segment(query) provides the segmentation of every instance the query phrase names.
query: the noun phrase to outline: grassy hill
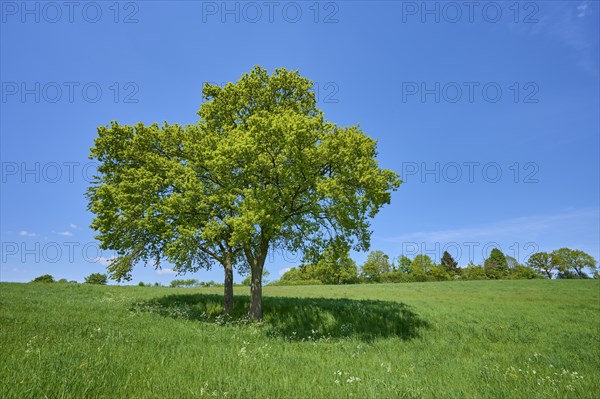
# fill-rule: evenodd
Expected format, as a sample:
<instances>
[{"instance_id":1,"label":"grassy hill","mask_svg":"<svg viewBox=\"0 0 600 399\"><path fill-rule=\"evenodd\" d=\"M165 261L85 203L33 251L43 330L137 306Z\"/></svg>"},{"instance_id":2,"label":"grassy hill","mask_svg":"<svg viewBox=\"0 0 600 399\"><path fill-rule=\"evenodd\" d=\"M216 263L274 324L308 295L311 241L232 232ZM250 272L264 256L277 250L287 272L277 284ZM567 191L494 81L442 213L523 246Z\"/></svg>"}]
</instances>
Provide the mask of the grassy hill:
<instances>
[{"instance_id":1,"label":"grassy hill","mask_svg":"<svg viewBox=\"0 0 600 399\"><path fill-rule=\"evenodd\" d=\"M221 294L219 289L186 289L76 285L72 284L0 284L0 398L126 397L218 397L371 398L466 397L513 398L600 397L600 280L531 281L486 281L335 286L265 287L265 320L261 325L249 324L241 317L247 304L247 289L236 287L236 306L232 318L220 316Z\"/></svg>"}]
</instances>

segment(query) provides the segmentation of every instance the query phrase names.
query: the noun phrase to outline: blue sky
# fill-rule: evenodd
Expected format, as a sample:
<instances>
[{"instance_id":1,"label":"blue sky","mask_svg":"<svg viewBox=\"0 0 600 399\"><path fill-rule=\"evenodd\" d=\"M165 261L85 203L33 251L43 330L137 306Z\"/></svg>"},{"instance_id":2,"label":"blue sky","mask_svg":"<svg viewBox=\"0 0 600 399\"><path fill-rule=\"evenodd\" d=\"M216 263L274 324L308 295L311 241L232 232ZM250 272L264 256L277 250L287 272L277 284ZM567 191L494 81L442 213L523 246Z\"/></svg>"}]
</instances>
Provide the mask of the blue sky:
<instances>
[{"instance_id":1,"label":"blue sky","mask_svg":"<svg viewBox=\"0 0 600 399\"><path fill-rule=\"evenodd\" d=\"M398 2L384 1L312 2L224 2L168 1L90 2L1 2L1 15L1 212L2 258L0 266L0 281L28 281L43 273L81 281L87 274L104 271L111 252L98 250L84 196L94 169L87 157L98 127L109 123L196 122L203 82L233 82L255 65L296 69L319 84L319 103L329 120L345 125L359 123L365 132L379 140L380 165L398 171L405 182L373 222L372 249L382 249L392 257L425 253L437 259L446 248L458 258L460 265L481 261L494 245L523 262L532 252L567 247L582 249L598 259L600 235L599 7L597 1L483 2L469 9L463 2ZM132 281L169 283L175 277L170 271L138 266ZM294 254L273 253L266 264L273 280L284 270L300 263ZM221 269L190 275L201 280L222 280ZM367 254L357 252L353 256L360 265Z\"/></svg>"}]
</instances>

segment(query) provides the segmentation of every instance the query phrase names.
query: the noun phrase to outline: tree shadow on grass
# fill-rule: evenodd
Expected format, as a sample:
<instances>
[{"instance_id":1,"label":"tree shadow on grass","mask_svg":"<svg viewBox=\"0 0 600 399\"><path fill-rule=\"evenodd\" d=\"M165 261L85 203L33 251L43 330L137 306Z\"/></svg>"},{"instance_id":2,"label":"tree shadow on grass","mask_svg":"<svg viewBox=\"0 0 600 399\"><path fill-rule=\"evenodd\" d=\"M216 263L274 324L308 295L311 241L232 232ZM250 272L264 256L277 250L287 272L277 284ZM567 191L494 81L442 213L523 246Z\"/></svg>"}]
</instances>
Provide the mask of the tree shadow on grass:
<instances>
[{"instance_id":1,"label":"tree shadow on grass","mask_svg":"<svg viewBox=\"0 0 600 399\"><path fill-rule=\"evenodd\" d=\"M384 301L319 298L263 297L264 320L260 327L269 337L279 337L290 340L305 340L352 338L370 342L375 339L396 337L406 340L418 337L421 329L429 328L431 324L421 319L403 303ZM222 316L222 296L211 294L187 294L183 295L172 295L134 304L132 310L137 311L157 313L167 317L180 318L224 325L240 325L249 323L245 316L249 300L249 296L236 296L234 309L229 316Z\"/></svg>"}]
</instances>

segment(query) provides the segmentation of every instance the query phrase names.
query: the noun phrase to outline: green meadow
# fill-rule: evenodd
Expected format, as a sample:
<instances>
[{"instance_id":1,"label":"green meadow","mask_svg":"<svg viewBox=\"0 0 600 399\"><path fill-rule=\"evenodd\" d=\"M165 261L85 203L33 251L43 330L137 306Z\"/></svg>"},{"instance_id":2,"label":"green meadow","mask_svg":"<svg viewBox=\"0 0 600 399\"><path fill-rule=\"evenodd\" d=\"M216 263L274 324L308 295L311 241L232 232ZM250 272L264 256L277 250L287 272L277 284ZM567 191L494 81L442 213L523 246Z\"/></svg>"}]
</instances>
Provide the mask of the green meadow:
<instances>
[{"instance_id":1,"label":"green meadow","mask_svg":"<svg viewBox=\"0 0 600 399\"><path fill-rule=\"evenodd\" d=\"M236 302L232 316L222 317L222 292L215 288L184 289L128 286L99 286L79 284L0 284L0 398L176 398L199 397L238 398L555 398L600 398L600 280L504 280L486 281L330 286L264 287L264 321L259 324L248 322L243 316L248 305L248 288L236 287Z\"/></svg>"}]
</instances>

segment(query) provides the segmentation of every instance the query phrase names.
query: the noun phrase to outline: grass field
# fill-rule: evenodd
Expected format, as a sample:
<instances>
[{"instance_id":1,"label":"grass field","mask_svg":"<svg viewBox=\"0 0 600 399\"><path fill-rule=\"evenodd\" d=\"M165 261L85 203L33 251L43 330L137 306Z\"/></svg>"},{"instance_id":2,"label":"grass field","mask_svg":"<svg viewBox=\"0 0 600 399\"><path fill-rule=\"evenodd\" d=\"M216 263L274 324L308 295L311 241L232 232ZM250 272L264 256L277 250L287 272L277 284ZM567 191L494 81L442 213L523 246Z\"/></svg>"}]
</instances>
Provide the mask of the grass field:
<instances>
[{"instance_id":1,"label":"grass field","mask_svg":"<svg viewBox=\"0 0 600 399\"><path fill-rule=\"evenodd\" d=\"M440 397L445 398L600 398L600 280L533 281L486 281L338 286L265 287L265 321L259 325L249 324L239 317L247 304L247 290L238 287L233 318L219 317L221 296L220 289L186 289L48 284L0 283L0 398L126 397L173 398L191 397L394 398Z\"/></svg>"}]
</instances>

